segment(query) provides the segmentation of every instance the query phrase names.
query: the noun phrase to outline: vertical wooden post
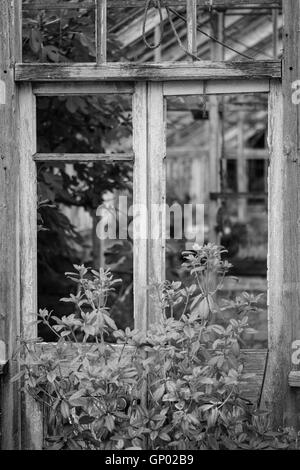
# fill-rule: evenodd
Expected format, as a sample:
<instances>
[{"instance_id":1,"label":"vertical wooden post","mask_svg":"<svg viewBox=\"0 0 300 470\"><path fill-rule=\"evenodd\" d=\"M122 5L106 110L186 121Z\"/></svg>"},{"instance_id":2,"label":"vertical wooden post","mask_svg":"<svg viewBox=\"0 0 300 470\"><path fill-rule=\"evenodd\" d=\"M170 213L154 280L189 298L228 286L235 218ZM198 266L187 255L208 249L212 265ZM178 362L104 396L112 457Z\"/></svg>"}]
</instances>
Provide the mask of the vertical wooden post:
<instances>
[{"instance_id":1,"label":"vertical wooden post","mask_svg":"<svg viewBox=\"0 0 300 470\"><path fill-rule=\"evenodd\" d=\"M278 57L278 45L279 41L278 24L278 11L277 9L273 9L272 13L273 31L273 55L274 59L277 59Z\"/></svg>"},{"instance_id":2,"label":"vertical wooden post","mask_svg":"<svg viewBox=\"0 0 300 470\"><path fill-rule=\"evenodd\" d=\"M148 225L149 229L148 254L149 284L156 284L161 283L165 278L165 248L166 242L165 238L166 226L165 210L166 198L166 142L165 105L163 93L163 84L159 82L150 82L148 85L148 158L148 179L149 183L148 194L148 206L149 210ZM156 322L160 317L161 311L157 294L152 288L149 299L148 310L148 324Z\"/></svg>"},{"instance_id":3,"label":"vertical wooden post","mask_svg":"<svg viewBox=\"0 0 300 470\"><path fill-rule=\"evenodd\" d=\"M215 193L220 191L220 162L221 152L220 127L219 104L217 96L210 96L209 121L210 134L209 149L209 193ZM213 243L217 243L217 235L215 229L217 222L218 201L209 200L209 241Z\"/></svg>"},{"instance_id":4,"label":"vertical wooden post","mask_svg":"<svg viewBox=\"0 0 300 470\"><path fill-rule=\"evenodd\" d=\"M32 158L36 151L36 100L33 94L31 83L21 85L19 92L19 111L20 131L19 135L20 147L20 261L21 287L21 329L27 341L38 337L37 325L33 323L37 318L37 193L37 185L36 164ZM43 417L40 405L28 394L22 394L22 423L21 430L23 450L41 450L43 445Z\"/></svg>"},{"instance_id":5,"label":"vertical wooden post","mask_svg":"<svg viewBox=\"0 0 300 470\"><path fill-rule=\"evenodd\" d=\"M222 147L222 124L219 111L219 96L213 95L209 97L210 106L209 111L210 139L209 146L209 190L211 193L220 191L220 175ZM218 201L209 201L209 226L210 232L209 241L216 243L218 242L215 230L217 217L218 205ZM218 14L213 13L211 16L211 29L213 37L218 37L222 32L220 29L220 23ZM211 47L211 60L222 60L223 48L212 40Z\"/></svg>"},{"instance_id":6,"label":"vertical wooden post","mask_svg":"<svg viewBox=\"0 0 300 470\"><path fill-rule=\"evenodd\" d=\"M292 103L292 83L300 78L300 37L299 33L300 15L300 0L292 0L283 3L283 13L284 17L283 38L284 43L283 60L283 150L285 170L284 177L284 205L283 228L284 239L283 254L284 273L283 294L284 336L282 373L284 377L282 388L287 390L286 379L286 365L291 365L291 353L292 341L300 339L300 217L300 161L299 157L300 143L300 107ZM288 389L285 400L281 405L288 424L294 424L300 427L300 402L299 391Z\"/></svg>"},{"instance_id":7,"label":"vertical wooden post","mask_svg":"<svg viewBox=\"0 0 300 470\"><path fill-rule=\"evenodd\" d=\"M155 49L154 52L154 62L159 63L161 62L162 58L162 45L161 45ZM158 42L162 40L161 34L161 30L160 26L156 26L154 30L154 44L158 44Z\"/></svg>"},{"instance_id":8,"label":"vertical wooden post","mask_svg":"<svg viewBox=\"0 0 300 470\"><path fill-rule=\"evenodd\" d=\"M107 58L107 0L96 0L96 60L97 64L101 64L106 62Z\"/></svg>"},{"instance_id":9,"label":"vertical wooden post","mask_svg":"<svg viewBox=\"0 0 300 470\"><path fill-rule=\"evenodd\" d=\"M290 359L290 349L292 337L292 328L294 312L290 309L293 296L298 297L296 284L285 279L286 263L289 262L292 271L288 278L295 275L294 264L289 256L285 259L285 255L289 248L290 238L286 239L294 223L287 219L288 213L286 213L287 193L288 162L283 150L283 99L281 82L272 81L269 102L269 144L271 157L270 161L269 182L269 242L268 265L268 324L269 336L268 340L269 354L266 377L263 392L263 405L270 410L274 426L279 426L283 424L296 424L297 418L296 414L288 416L289 411L294 399L288 384L288 374L291 368ZM296 259L297 259L297 252L293 252Z\"/></svg>"},{"instance_id":10,"label":"vertical wooden post","mask_svg":"<svg viewBox=\"0 0 300 470\"><path fill-rule=\"evenodd\" d=\"M159 319L161 311L155 287L147 288L162 282L165 278L165 236L166 168L165 162L166 150L165 119L165 109L162 83L136 83L133 101L133 117L135 165L134 170L134 203L136 208L133 221L134 245L134 299L135 327L145 333L149 326ZM140 212L146 207L147 212Z\"/></svg>"},{"instance_id":11,"label":"vertical wooden post","mask_svg":"<svg viewBox=\"0 0 300 470\"><path fill-rule=\"evenodd\" d=\"M263 396L264 402L270 406L275 426L285 424L299 428L300 404L299 390L289 388L288 381L288 375L292 368L291 359L293 341L300 339L300 220L300 164L299 155L300 141L299 137L300 107L292 103L292 83L300 77L299 42L300 0L292 0L283 3L284 25L283 35L284 41L283 75L282 90L280 83L272 81L269 112L269 142L271 150L270 176L269 229L269 359Z\"/></svg>"},{"instance_id":12,"label":"vertical wooden post","mask_svg":"<svg viewBox=\"0 0 300 470\"><path fill-rule=\"evenodd\" d=\"M133 247L134 253L134 326L140 331L145 333L147 331L148 291L148 246L147 235L148 229L147 224L148 222L147 213L142 211L148 206L148 191L147 138L147 102L148 98L147 93L147 82L136 83L133 99L133 146L135 155L134 172L134 201L135 213L133 214L133 225L134 243Z\"/></svg>"},{"instance_id":13,"label":"vertical wooden post","mask_svg":"<svg viewBox=\"0 0 300 470\"><path fill-rule=\"evenodd\" d=\"M18 110L17 106L18 94L14 80L14 63L20 60L21 56L21 0L14 1L0 0L0 155L0 259L1 263L0 272L0 340L6 344L6 356L9 361L7 374L0 379L2 388L0 408L1 412L0 423L1 427L0 448L11 450L20 448L20 395L18 383L11 384L10 380L18 371L18 364L12 357L16 344L16 339L20 332L19 281L19 229L18 225L19 211L19 165L17 117Z\"/></svg>"},{"instance_id":14,"label":"vertical wooden post","mask_svg":"<svg viewBox=\"0 0 300 470\"><path fill-rule=\"evenodd\" d=\"M197 55L197 0L187 0L187 42L188 50L190 54ZM190 59L193 60L193 58Z\"/></svg>"},{"instance_id":15,"label":"vertical wooden post","mask_svg":"<svg viewBox=\"0 0 300 470\"><path fill-rule=\"evenodd\" d=\"M237 185L239 193L244 193L248 192L247 175L247 161L245 157L244 146L245 148L244 125L244 114L242 111L238 113L238 122L237 127L238 132L237 159ZM245 223L247 214L247 198L239 198L238 203L238 216L239 222Z\"/></svg>"}]
</instances>

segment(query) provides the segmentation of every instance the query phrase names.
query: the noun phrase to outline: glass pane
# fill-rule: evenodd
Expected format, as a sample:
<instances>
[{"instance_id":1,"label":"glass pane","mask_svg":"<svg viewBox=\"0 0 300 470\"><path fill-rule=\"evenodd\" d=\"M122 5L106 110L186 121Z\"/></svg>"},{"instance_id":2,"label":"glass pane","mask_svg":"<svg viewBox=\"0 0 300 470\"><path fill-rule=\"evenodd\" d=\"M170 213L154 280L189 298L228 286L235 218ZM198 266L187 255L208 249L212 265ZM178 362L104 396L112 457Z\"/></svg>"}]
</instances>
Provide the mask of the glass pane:
<instances>
[{"instance_id":1,"label":"glass pane","mask_svg":"<svg viewBox=\"0 0 300 470\"><path fill-rule=\"evenodd\" d=\"M198 24L197 41L197 56L203 60L215 60L216 46L224 56L224 60L247 60L251 59L264 60L275 58L280 58L282 47L282 19L281 10L268 8L264 9L253 7L237 9L228 7L225 13L212 8L211 12L207 7L198 7L197 19ZM108 8L108 57L110 61L156 62L171 61L186 61L188 57L186 53L187 46L186 7L170 6L169 13L162 7L162 23L158 9L150 8L145 16L145 9L129 7L123 8L112 7ZM214 41L215 36L219 38L223 46L220 50L221 44ZM155 49L150 47L157 44L161 45ZM278 18L274 19L275 12L278 12ZM224 22L224 33L221 27ZM163 23L163 31L160 27Z\"/></svg>"},{"instance_id":2,"label":"glass pane","mask_svg":"<svg viewBox=\"0 0 300 470\"><path fill-rule=\"evenodd\" d=\"M225 41L226 45L234 49L225 48L225 60L232 60L238 56L237 52L245 55L256 60L261 60L280 59L282 56L282 33L283 19L281 9L276 8L274 9L267 8L264 10L254 6L246 9L228 9L226 13L225 24ZM243 59L240 54L240 59Z\"/></svg>"},{"instance_id":3,"label":"glass pane","mask_svg":"<svg viewBox=\"0 0 300 470\"><path fill-rule=\"evenodd\" d=\"M178 237L178 214L177 227L173 214L170 220L170 238L167 242L166 277L170 280L187 282L181 252L187 249L192 249L194 243L215 243L224 246L228 252L225 256L233 266L224 282L220 297L229 300L241 295L246 291L256 296L260 295L258 312L250 315L250 324L259 332L244 339L244 347L263 348L267 346L267 260L268 238L267 190L268 152L266 140L267 122L267 96L263 94L248 95L196 96L167 97L167 203L170 207L176 205L180 208L182 232ZM233 316L231 308L216 316L216 321L221 322L224 316Z\"/></svg>"},{"instance_id":4,"label":"glass pane","mask_svg":"<svg viewBox=\"0 0 300 470\"><path fill-rule=\"evenodd\" d=\"M72 4L77 3L78 8L61 8L58 1L53 2L51 7L51 0L47 9L33 9L32 1L23 1L23 62L49 62L53 63L62 62L95 62L95 10L92 2L89 8L82 8L80 5L83 0L75 2L72 0Z\"/></svg>"},{"instance_id":5,"label":"glass pane","mask_svg":"<svg viewBox=\"0 0 300 470\"><path fill-rule=\"evenodd\" d=\"M53 310L58 317L74 313L74 304L60 302L60 298L69 297L70 293L76 295L76 284L65 276L65 272L74 272L74 265L83 265L96 270L110 268L114 278L122 281L115 286L115 291L110 294L106 306L111 308L111 314L119 327L133 327L133 240L121 231L122 204L125 197L129 206L132 199L132 179L133 165L128 163L109 164L105 163L71 164L38 164L38 307ZM52 334L42 326L39 333L46 341L55 340Z\"/></svg>"},{"instance_id":6,"label":"glass pane","mask_svg":"<svg viewBox=\"0 0 300 470\"><path fill-rule=\"evenodd\" d=\"M82 0L65 0L63 5L57 0L49 0L46 10L33 6L32 0L23 0L23 62L96 62L95 37L95 2ZM113 1L108 1L107 53L108 60L114 62L146 62L187 61L186 46L186 23L187 19L185 7L169 6L169 12L163 6L160 17L158 9L151 6L145 15L144 3L139 7L113 7ZM216 46L226 61L255 59L262 60L281 58L282 52L282 16L281 9L259 8L253 5L247 8L244 6L239 9L229 7L223 12L214 8L198 7L197 56L203 60L216 60ZM78 8L62 8L68 3L77 4ZM214 42L214 37L218 37L222 44ZM161 45L154 49L148 45ZM222 27L224 22L224 32Z\"/></svg>"},{"instance_id":7,"label":"glass pane","mask_svg":"<svg viewBox=\"0 0 300 470\"><path fill-rule=\"evenodd\" d=\"M161 18L159 12L156 8L151 7L145 16L145 9L132 7L122 8L114 8L108 8L108 61L156 62L180 60L186 59L186 11L184 7L171 8L169 16L165 8L161 10ZM159 45L159 47L153 48L154 45ZM169 19L170 18L172 22L172 27ZM175 36L174 29L177 31Z\"/></svg>"},{"instance_id":8,"label":"glass pane","mask_svg":"<svg viewBox=\"0 0 300 470\"><path fill-rule=\"evenodd\" d=\"M125 153L132 152L132 96L128 95L87 95L79 96L39 97L37 101L38 143L38 152L43 153Z\"/></svg>"}]
</instances>

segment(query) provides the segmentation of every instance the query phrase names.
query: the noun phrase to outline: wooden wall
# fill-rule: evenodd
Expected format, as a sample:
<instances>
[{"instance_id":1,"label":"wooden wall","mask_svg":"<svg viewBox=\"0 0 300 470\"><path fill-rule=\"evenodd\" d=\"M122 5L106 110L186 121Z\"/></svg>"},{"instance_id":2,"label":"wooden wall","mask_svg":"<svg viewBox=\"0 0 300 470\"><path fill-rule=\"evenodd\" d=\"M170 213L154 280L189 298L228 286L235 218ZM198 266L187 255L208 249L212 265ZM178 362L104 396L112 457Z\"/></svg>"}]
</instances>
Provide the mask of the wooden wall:
<instances>
[{"instance_id":1,"label":"wooden wall","mask_svg":"<svg viewBox=\"0 0 300 470\"><path fill-rule=\"evenodd\" d=\"M300 143L299 114L300 108L292 103L292 83L300 78L299 41L300 1L296 0L283 1L284 24L283 37L284 42L283 61L283 71L282 86L280 81L273 81L271 88L271 95L269 111L269 141L271 146L270 183L269 247L269 288L273 295L269 299L269 357L267 373L263 397L265 402L271 406L273 421L275 425L285 424L300 427L300 396L297 388L290 388L288 382L289 373L292 369L291 359L293 341L300 339L300 229L299 223L300 209L300 176L299 155Z\"/></svg>"},{"instance_id":2,"label":"wooden wall","mask_svg":"<svg viewBox=\"0 0 300 470\"><path fill-rule=\"evenodd\" d=\"M19 333L20 326L19 305L20 299L19 292L20 288L19 275L19 235L18 231L19 207L19 160L17 135L18 99L17 88L14 81L14 62L20 60L19 54L20 48L19 9L20 2L0 0L0 78L1 82L0 117L0 340L6 344L6 357L11 357L16 343L16 338ZM0 379L2 392L0 405L1 413L1 425L2 433L0 437L0 448L7 449L20 448L21 425L20 418L20 398L18 384L10 385L10 378L18 371L18 363L12 359L8 366L8 372Z\"/></svg>"},{"instance_id":3,"label":"wooden wall","mask_svg":"<svg viewBox=\"0 0 300 470\"><path fill-rule=\"evenodd\" d=\"M280 81L280 64L276 61L267 63L243 62L236 64L190 64L187 68L183 63L165 67L149 65L143 68L129 64L102 66L18 65L14 74L14 62L21 62L20 51L20 0L0 0L0 342L6 344L6 357L12 358L20 328L20 268L19 241L20 237L19 182L20 165L18 136L19 118L19 98L15 78L21 81L48 81L51 76L53 81L88 80L167 80L217 79L273 77L269 112L271 157L270 176L270 218L269 287L272 294L269 299L269 359L263 397L265 402L271 406L273 420L276 425L284 424L299 426L300 397L298 390L289 388L288 377L291 368L291 348L293 340L300 340L300 213L300 169L299 165L300 133L300 108L292 103L292 83L300 78L299 40L300 0L283 1L284 27L283 82ZM21 417L21 398L18 384L10 384L10 379L18 370L18 362L11 358L5 375L1 379L1 426L0 447L4 449L21 449L22 422ZM150 84L148 98L154 98L151 102L152 110L160 104L163 91L160 84ZM156 191L155 180L165 177L163 164L155 168L155 161L149 168L152 178L151 194ZM150 121L150 137L158 135L162 138L163 122L155 122ZM145 91L141 90L144 102L136 102L136 106L143 109L144 117L147 117ZM152 145L150 149L151 155L158 158L163 150ZM194 49L194 36L189 34L189 48ZM157 247L157 258L162 259L161 242ZM155 272L153 258L149 264L149 273ZM97 63L102 63L104 53L100 51ZM157 193L159 202L164 195ZM97 1L99 15L101 2ZM192 19L193 7L190 11Z\"/></svg>"}]
</instances>

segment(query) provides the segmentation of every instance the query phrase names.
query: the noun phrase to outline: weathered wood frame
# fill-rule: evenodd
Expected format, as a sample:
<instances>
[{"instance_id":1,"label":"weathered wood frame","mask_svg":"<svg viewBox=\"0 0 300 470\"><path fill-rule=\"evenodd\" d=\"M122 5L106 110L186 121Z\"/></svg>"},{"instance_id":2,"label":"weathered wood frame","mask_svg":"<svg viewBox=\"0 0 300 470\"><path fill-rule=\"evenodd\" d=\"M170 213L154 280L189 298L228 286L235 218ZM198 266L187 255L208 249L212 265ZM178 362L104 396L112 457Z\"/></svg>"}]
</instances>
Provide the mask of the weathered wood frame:
<instances>
[{"instance_id":1,"label":"weathered wood frame","mask_svg":"<svg viewBox=\"0 0 300 470\"><path fill-rule=\"evenodd\" d=\"M299 392L289 389L288 376L291 366L291 343L300 337L299 252L299 224L295 222L295 214L299 215L299 183L300 179L299 160L299 107L292 103L292 82L298 79L300 71L298 56L295 51L299 50L298 26L300 15L300 0L283 1L285 51L282 71L280 61L227 63L219 62L191 62L176 64L105 64L105 51L98 40L97 64L56 65L50 64L22 64L20 60L20 0L9 3L5 0L0 0L0 8L3 20L0 24L9 47L0 48L0 79L5 82L7 99L1 124L9 123L10 129L0 127L3 184L0 190L0 207L4 209L2 218L7 236L1 239L1 253L7 264L1 277L1 287L5 284L6 295L1 297L1 310L6 313L6 319L0 318L0 337L7 341L7 355L10 360L10 371L3 382L2 406L5 410L1 424L5 432L2 438L2 448L35 447L40 431L40 421L32 402L25 402L21 414L19 390L9 383L10 376L18 370L18 363L11 359L16 337L21 327L26 325L33 314L36 300L35 249L36 245L35 222L35 160L49 160L62 156L36 155L33 135L35 116L34 95L52 95L87 91L90 95L99 87L108 91L112 85L115 91L132 90L134 111L135 197L138 203L164 202L164 160L165 156L163 98L166 94L181 94L190 87L186 94L201 94L204 80L206 94L257 91L269 91L269 144L271 151L269 186L269 346L270 352L262 400L270 405L275 424L282 424L284 417L287 424L298 424L296 417L299 410ZM138 240L139 261L135 260L135 276L139 286L145 286L150 281L162 279L164 258L163 214L158 224L154 224L155 214L150 214L148 222L151 230L160 234L158 241L150 245L146 240ZM151 321L155 321L157 309L150 309L150 298L141 288L135 298L136 326L145 330ZM280 2L235 0L214 0L214 4L220 6L246 6L250 3L259 6L279 6ZM115 6L136 5L138 0L114 1ZM98 0L98 19L103 14L106 2ZM194 37L192 29L189 34L189 50L193 53ZM98 39L104 36L105 28L105 23L98 25ZM64 156L66 161L79 160L82 156ZM185 0L169 0L171 6L182 4ZM84 158L107 159L106 155L90 156ZM209 0L198 0L198 4L209 6ZM191 15L189 24L195 24L195 20ZM194 14L194 8L189 8L190 15ZM23 443L20 437L21 420ZM29 325L30 334L36 333ZM37 417L35 427L33 416ZM161 113L154 116L159 108ZM27 174L29 186L25 180Z\"/></svg>"},{"instance_id":2,"label":"weathered wood frame","mask_svg":"<svg viewBox=\"0 0 300 470\"><path fill-rule=\"evenodd\" d=\"M155 297L155 290L149 291L147 285L160 283L164 280L165 266L165 214L163 209L166 199L166 135L165 100L166 96L203 94L204 90L209 95L236 93L268 93L272 96L272 87L269 80L249 80L236 83L212 80L205 83L188 81L168 82L136 82L128 84L108 83L93 83L91 88L89 83L47 83L37 84L23 83L19 84L20 122L20 142L22 142L20 154L20 171L22 176L20 180L21 274L21 302L22 324L28 338L37 336L36 326L31 325L37 310L37 231L36 208L37 194L36 161L58 161L62 162L83 161L102 161L123 160L134 161L134 202L137 206L143 204L149 208L148 219L143 222L147 225L146 237L140 237L140 221L135 219L134 228L134 315L136 328L145 332L150 325L158 321L160 313L159 299ZM72 94L90 95L91 91L95 94L106 94L131 93L133 100L133 155L63 154L36 154L36 96L74 95ZM22 444L24 448L41 448L43 437L42 414L37 405L31 398L23 397L22 419L24 431ZM244 352L248 370L253 370L258 374L247 390L247 397L259 398L257 393L263 382L266 352L262 351L254 355L250 352Z\"/></svg>"},{"instance_id":3,"label":"weathered wood frame","mask_svg":"<svg viewBox=\"0 0 300 470\"><path fill-rule=\"evenodd\" d=\"M241 88L236 84L228 81L188 82L136 82L132 84L102 83L72 83L20 84L20 128L22 145L20 166L22 177L20 182L21 220L21 234L26 243L21 243L21 275L23 296L21 300L23 323L32 323L32 312L36 311L36 242L37 222L34 214L37 196L36 177L36 162L65 162L130 161L134 162L134 203L138 205L144 203L148 208L153 207L155 212L149 214L147 240L142 240L134 234L135 296L136 301L135 312L135 321L139 328L145 328L155 321L155 317L147 318L147 309L142 307L146 304L153 315L155 308L150 309L146 286L153 282L162 282L165 269L164 214L157 221L156 208L164 206L166 198L165 175L166 140L164 100L165 96L203 94L204 90L207 95L252 92L270 92L270 80L242 81ZM111 94L115 95L126 93L133 95L133 154L38 154L35 149L36 145L36 96ZM148 279L143 272L148 265ZM146 263L141 263L142 258ZM138 225L134 228L138 230Z\"/></svg>"}]
</instances>

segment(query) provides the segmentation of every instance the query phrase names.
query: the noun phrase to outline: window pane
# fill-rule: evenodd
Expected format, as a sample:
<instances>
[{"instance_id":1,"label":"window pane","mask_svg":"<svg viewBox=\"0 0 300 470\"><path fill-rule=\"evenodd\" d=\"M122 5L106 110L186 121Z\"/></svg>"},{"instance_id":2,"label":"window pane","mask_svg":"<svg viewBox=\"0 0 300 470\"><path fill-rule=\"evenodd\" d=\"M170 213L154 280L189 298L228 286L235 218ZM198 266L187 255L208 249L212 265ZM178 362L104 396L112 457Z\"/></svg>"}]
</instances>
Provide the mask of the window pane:
<instances>
[{"instance_id":1,"label":"window pane","mask_svg":"<svg viewBox=\"0 0 300 470\"><path fill-rule=\"evenodd\" d=\"M186 11L185 7L172 7L169 13L173 26L176 30L177 38L168 19L168 14L165 8L162 8L163 30L161 28L161 18L157 9L152 7L148 10L146 17L144 6L140 8L129 7L125 8L108 8L108 61L157 62L179 60L186 60L186 55L185 50L187 46L186 41ZM142 31L145 19L145 32ZM153 48L154 45L159 45L159 47Z\"/></svg>"},{"instance_id":2,"label":"window pane","mask_svg":"<svg viewBox=\"0 0 300 470\"><path fill-rule=\"evenodd\" d=\"M90 8L82 8L80 5L83 1L71 2L77 4L79 8L63 8L59 7L59 2L54 2L52 7L50 1L47 9L33 9L33 2L23 0L23 62L48 62L52 63L63 62L95 62L95 10L92 2Z\"/></svg>"},{"instance_id":3,"label":"window pane","mask_svg":"<svg viewBox=\"0 0 300 470\"><path fill-rule=\"evenodd\" d=\"M65 272L74 272L74 264L81 265L98 270L102 268L110 268L115 279L121 279L121 283L117 284L115 290L108 298L107 306L111 308L111 314L119 327L133 327L133 243L131 238L120 231L122 206L120 201L125 198L130 206L132 199L132 164L127 163L109 164L104 163L72 164L38 164L38 307L53 310L58 317L75 312L72 304L59 302L62 297L69 297L70 293L76 295L76 284L65 277ZM40 335L47 340L56 340L50 332L41 328Z\"/></svg>"},{"instance_id":4,"label":"window pane","mask_svg":"<svg viewBox=\"0 0 300 470\"><path fill-rule=\"evenodd\" d=\"M37 98L38 146L38 152L43 153L123 153L132 152L132 96L123 95L104 95L41 97Z\"/></svg>"},{"instance_id":5,"label":"window pane","mask_svg":"<svg viewBox=\"0 0 300 470\"><path fill-rule=\"evenodd\" d=\"M267 260L268 238L267 190L268 152L266 144L267 118L267 96L263 94L248 95L196 96L185 96L167 98L167 121L168 125L167 146L167 203L170 207L176 203L181 209L182 225L182 235L178 237L178 230L173 217L170 221L170 238L167 242L166 279L175 280L185 280L185 272L181 265L183 261L181 254L185 249L192 249L194 243L212 242L224 246L228 252L226 257L233 266L225 280L220 296L221 298L232 299L246 291L256 296L262 294L259 300L259 312L250 315L250 323L259 333L245 338L245 347L262 348L267 346ZM225 316L233 316L233 311L228 309L215 318L220 323ZM231 278L235 275L239 280Z\"/></svg>"},{"instance_id":6,"label":"window pane","mask_svg":"<svg viewBox=\"0 0 300 470\"><path fill-rule=\"evenodd\" d=\"M49 0L46 10L34 7L32 0L23 0L23 48L24 62L96 62L95 37L95 2L91 0L64 0L64 5L58 0ZM185 6L170 6L168 11L164 6L161 11L163 34L161 32L161 19L158 9L153 7L153 3L145 15L144 3L139 7L115 7L113 0L108 2L107 34L107 57L110 62L142 62L187 61L187 36L186 29L187 18ZM240 60L266 60L281 57L282 45L282 18L281 9L258 8L253 5L248 8L226 8L226 13L214 8L210 9L206 6L198 6L197 21L198 26L197 39L197 56L203 60L214 60L215 50L213 38L218 36L224 46L222 53L225 61ZM78 8L63 8L68 3L77 4ZM148 45L161 44L155 50ZM224 22L224 32L220 27ZM146 27L143 33L143 23Z\"/></svg>"}]
</instances>

